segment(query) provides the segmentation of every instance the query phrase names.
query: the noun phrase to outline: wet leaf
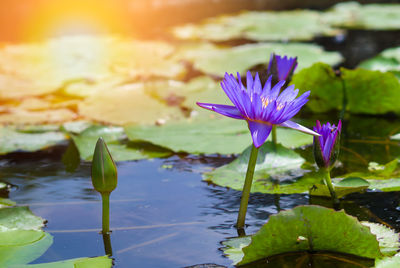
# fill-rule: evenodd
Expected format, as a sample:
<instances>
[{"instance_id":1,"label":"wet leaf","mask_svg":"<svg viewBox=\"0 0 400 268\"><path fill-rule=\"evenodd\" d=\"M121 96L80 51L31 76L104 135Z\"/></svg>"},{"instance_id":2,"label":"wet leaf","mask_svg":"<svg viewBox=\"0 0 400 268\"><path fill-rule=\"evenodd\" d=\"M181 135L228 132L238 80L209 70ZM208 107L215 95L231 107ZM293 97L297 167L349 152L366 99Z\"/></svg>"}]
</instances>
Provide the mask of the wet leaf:
<instances>
[{"instance_id":1,"label":"wet leaf","mask_svg":"<svg viewBox=\"0 0 400 268\"><path fill-rule=\"evenodd\" d=\"M100 268L111 268L112 266L112 259L106 256L100 256L102 257L84 258L79 258L48 263L35 264L27 265L14 265L9 268L89 268L93 267Z\"/></svg>"},{"instance_id":2,"label":"wet leaf","mask_svg":"<svg viewBox=\"0 0 400 268\"><path fill-rule=\"evenodd\" d=\"M327 251L345 253L362 257L374 259L382 256L380 251L379 244L374 234L370 232L369 228L358 222L356 218L349 216L343 211L336 211L322 207L316 206L298 206L291 210L283 211L270 217L269 221L252 237L252 241L250 245L243 248L244 256L240 264L248 263L281 253L299 251Z\"/></svg>"},{"instance_id":3,"label":"wet leaf","mask_svg":"<svg viewBox=\"0 0 400 268\"><path fill-rule=\"evenodd\" d=\"M292 82L300 90L299 95L306 91L311 90L311 94L308 102L305 108L317 113L326 112L332 110L337 110L341 109L343 102L343 87L341 79L339 78L328 64L320 63L316 63L310 67L297 72L294 76Z\"/></svg>"},{"instance_id":4,"label":"wet leaf","mask_svg":"<svg viewBox=\"0 0 400 268\"><path fill-rule=\"evenodd\" d=\"M383 255L390 256L394 255L399 248L400 244L398 243L399 234L388 228L380 224L368 222L365 221L360 223L363 225L369 227L371 233L376 236L378 241L380 250ZM233 264L236 264L242 260L244 254L242 249L247 246L251 243L252 236L248 236L244 237L231 238L221 243L225 246L222 249L224 253L227 257L233 261ZM302 242L307 241L307 237L299 236L297 240L298 244ZM358 227L360 226L356 225Z\"/></svg>"},{"instance_id":5,"label":"wet leaf","mask_svg":"<svg viewBox=\"0 0 400 268\"><path fill-rule=\"evenodd\" d=\"M0 209L0 247L2 248L0 252L0 267L9 267L9 265L18 264L25 264L30 262L41 256L50 246L52 244L53 240L51 235L40 230L44 225L44 219L34 215L27 207L6 207Z\"/></svg>"},{"instance_id":6,"label":"wet leaf","mask_svg":"<svg viewBox=\"0 0 400 268\"><path fill-rule=\"evenodd\" d=\"M268 142L260 147L252 185L251 192L272 193L300 193L307 192L315 182L315 178L310 178L306 176L302 177L305 171L300 169L305 160L296 153L280 145L275 148L272 143ZM223 187L227 187L241 191L243 187L251 147L248 147L239 157L227 165L217 168L210 172L204 173L204 180Z\"/></svg>"},{"instance_id":7,"label":"wet leaf","mask_svg":"<svg viewBox=\"0 0 400 268\"><path fill-rule=\"evenodd\" d=\"M241 120L234 120L227 118L222 118L218 116L217 118L204 117L197 119L188 120L157 126L129 126L125 128L128 138L133 141L146 141L156 145L164 147L176 152L187 152L193 154L236 154L240 153L252 143L247 124ZM298 147L312 143L312 137L303 133L284 128L277 128L278 141L284 145L290 147ZM212 116L215 116L210 112L206 111Z\"/></svg>"},{"instance_id":8,"label":"wet leaf","mask_svg":"<svg viewBox=\"0 0 400 268\"><path fill-rule=\"evenodd\" d=\"M168 106L164 103L153 98L145 93L145 86L141 83L137 83L135 84L129 84L120 86L106 91L100 92L83 100L79 105L79 114L83 116L86 120L93 121L102 122L115 125L138 124L153 124L158 120L162 120L179 119L185 117L178 107L174 107Z\"/></svg>"},{"instance_id":9,"label":"wet leaf","mask_svg":"<svg viewBox=\"0 0 400 268\"><path fill-rule=\"evenodd\" d=\"M173 28L173 34L180 39L223 41L234 39L246 39L258 41L277 41L300 40L310 40L319 35L335 35L341 31L331 28L329 24L322 19L322 12L307 10L295 10L293 11L271 12L259 12L255 11L223 16L208 19L200 24L189 24ZM302 29L299 32L293 25Z\"/></svg>"},{"instance_id":10,"label":"wet leaf","mask_svg":"<svg viewBox=\"0 0 400 268\"><path fill-rule=\"evenodd\" d=\"M400 5L396 4L374 4L362 5L356 2L349 2L345 3L340 3L334 6L332 10L326 13L324 17L326 21L331 23L335 26L338 26L353 29L385 30L396 30L400 28L400 21L398 15L400 12Z\"/></svg>"},{"instance_id":11,"label":"wet leaf","mask_svg":"<svg viewBox=\"0 0 400 268\"><path fill-rule=\"evenodd\" d=\"M333 65L338 64L342 59L338 53L325 51L319 46L310 44L292 43L266 43L248 44L230 48L224 47L220 47L206 43L193 44L182 46L174 56L180 59L190 61L196 69L204 73L221 77L227 72L236 74L238 72L243 74L252 67L259 64L267 64L270 54L273 52L277 54L284 54L293 57L298 57L299 64L297 70L308 67L317 62L324 62Z\"/></svg>"},{"instance_id":12,"label":"wet leaf","mask_svg":"<svg viewBox=\"0 0 400 268\"><path fill-rule=\"evenodd\" d=\"M368 181L361 178L355 177L349 177L344 179L332 179L333 185L338 198L340 198L344 196L352 193L359 192L366 190L370 185ZM309 194L316 196L323 196L330 197L331 195L328 188L325 184L318 184L318 183L313 185L310 189Z\"/></svg>"},{"instance_id":13,"label":"wet leaf","mask_svg":"<svg viewBox=\"0 0 400 268\"><path fill-rule=\"evenodd\" d=\"M48 132L19 132L16 128L12 127L0 127L0 154L4 154L16 151L25 151L32 152L40 150L58 144L66 139L64 133L52 131Z\"/></svg>"},{"instance_id":14,"label":"wet leaf","mask_svg":"<svg viewBox=\"0 0 400 268\"><path fill-rule=\"evenodd\" d=\"M381 259L377 259L375 264L375 268L396 268L400 266L400 256L395 256L393 257L389 257Z\"/></svg>"},{"instance_id":15,"label":"wet leaf","mask_svg":"<svg viewBox=\"0 0 400 268\"><path fill-rule=\"evenodd\" d=\"M91 160L92 158L96 143L99 137L103 137L106 142L111 153L115 161L137 160L158 157L162 157L170 154L170 152L154 146L131 144L125 141L125 135L123 127L113 127L97 125L93 125L77 135L70 133L71 137L79 151L80 157L83 160Z\"/></svg>"}]
</instances>

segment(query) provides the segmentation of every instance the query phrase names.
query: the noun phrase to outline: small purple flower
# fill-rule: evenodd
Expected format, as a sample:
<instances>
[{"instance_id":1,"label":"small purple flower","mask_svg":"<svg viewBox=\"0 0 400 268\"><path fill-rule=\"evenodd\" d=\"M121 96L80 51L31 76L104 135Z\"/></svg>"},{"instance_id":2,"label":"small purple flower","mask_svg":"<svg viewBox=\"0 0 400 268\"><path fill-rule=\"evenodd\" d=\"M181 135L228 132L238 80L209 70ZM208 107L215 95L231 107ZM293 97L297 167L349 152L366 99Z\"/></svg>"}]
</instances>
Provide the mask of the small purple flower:
<instances>
[{"instance_id":1,"label":"small purple flower","mask_svg":"<svg viewBox=\"0 0 400 268\"><path fill-rule=\"evenodd\" d=\"M274 85L278 83L280 81L284 80L289 84L291 80L291 78L297 66L297 57L291 58L284 56L282 57L273 53L272 52L268 67L267 73L268 77L272 75L272 84Z\"/></svg>"},{"instance_id":2,"label":"small purple flower","mask_svg":"<svg viewBox=\"0 0 400 268\"><path fill-rule=\"evenodd\" d=\"M308 102L309 90L296 99L298 93L298 89L294 90L294 85L288 87L280 93L281 88L285 83L285 81L280 81L271 89L271 83L272 77L270 76L263 88L257 72L254 81L251 73L247 71L247 88L243 86L239 73L237 79L231 74L225 74L224 79L221 83L222 88L234 106L217 104L203 103L197 103L200 107L211 110L226 116L237 119L246 120L253 140L254 146L258 148L266 141L272 129L273 124L294 129L310 134L319 136L319 134L290 120L294 115L298 113L304 104Z\"/></svg>"},{"instance_id":3,"label":"small purple flower","mask_svg":"<svg viewBox=\"0 0 400 268\"><path fill-rule=\"evenodd\" d=\"M317 164L319 168L328 168L326 169L332 168L336 160L339 153L340 138L341 128L342 124L340 119L337 126L337 128L333 123L332 125L328 122L321 126L321 123L317 120L316 126L313 128L315 132L319 133L322 136L314 137L314 156Z\"/></svg>"}]
</instances>

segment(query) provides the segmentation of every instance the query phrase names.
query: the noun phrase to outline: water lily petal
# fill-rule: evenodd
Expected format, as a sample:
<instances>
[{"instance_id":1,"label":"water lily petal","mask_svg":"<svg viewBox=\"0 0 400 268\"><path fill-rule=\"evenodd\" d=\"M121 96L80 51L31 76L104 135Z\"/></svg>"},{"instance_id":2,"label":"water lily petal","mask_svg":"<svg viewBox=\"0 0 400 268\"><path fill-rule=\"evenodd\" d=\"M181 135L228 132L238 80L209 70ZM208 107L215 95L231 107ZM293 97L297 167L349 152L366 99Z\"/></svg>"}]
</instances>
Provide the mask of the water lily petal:
<instances>
[{"instance_id":1,"label":"water lily petal","mask_svg":"<svg viewBox=\"0 0 400 268\"><path fill-rule=\"evenodd\" d=\"M264 143L267 139L272 129L272 125L257 122L253 121L248 121L248 126L251 133L252 139L255 147L258 148L264 144Z\"/></svg>"},{"instance_id":2,"label":"water lily petal","mask_svg":"<svg viewBox=\"0 0 400 268\"><path fill-rule=\"evenodd\" d=\"M289 120L285 122L279 125L281 126L291 128L305 133L317 136L322 136L316 132L309 129L303 126L292 121Z\"/></svg>"},{"instance_id":3,"label":"water lily petal","mask_svg":"<svg viewBox=\"0 0 400 268\"><path fill-rule=\"evenodd\" d=\"M238 109L234 106L225 105L219 104L201 103L197 102L197 106L198 105L203 108L214 111L222 115L237 119L244 119L242 115Z\"/></svg>"}]
</instances>

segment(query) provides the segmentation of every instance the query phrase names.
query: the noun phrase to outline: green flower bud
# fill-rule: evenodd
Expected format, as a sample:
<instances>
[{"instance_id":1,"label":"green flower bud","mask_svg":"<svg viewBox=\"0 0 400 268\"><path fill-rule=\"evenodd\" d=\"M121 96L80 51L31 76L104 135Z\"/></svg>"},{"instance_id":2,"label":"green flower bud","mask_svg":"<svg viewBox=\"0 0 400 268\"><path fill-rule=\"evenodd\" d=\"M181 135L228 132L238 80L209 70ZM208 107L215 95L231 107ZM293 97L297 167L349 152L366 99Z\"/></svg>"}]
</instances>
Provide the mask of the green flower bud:
<instances>
[{"instance_id":1,"label":"green flower bud","mask_svg":"<svg viewBox=\"0 0 400 268\"><path fill-rule=\"evenodd\" d=\"M115 164L104 140L100 137L97 142L94 153L92 163L92 173L91 171L93 185L96 191L100 192L102 194L106 193L110 193L116 188L117 184L117 169Z\"/></svg>"}]
</instances>

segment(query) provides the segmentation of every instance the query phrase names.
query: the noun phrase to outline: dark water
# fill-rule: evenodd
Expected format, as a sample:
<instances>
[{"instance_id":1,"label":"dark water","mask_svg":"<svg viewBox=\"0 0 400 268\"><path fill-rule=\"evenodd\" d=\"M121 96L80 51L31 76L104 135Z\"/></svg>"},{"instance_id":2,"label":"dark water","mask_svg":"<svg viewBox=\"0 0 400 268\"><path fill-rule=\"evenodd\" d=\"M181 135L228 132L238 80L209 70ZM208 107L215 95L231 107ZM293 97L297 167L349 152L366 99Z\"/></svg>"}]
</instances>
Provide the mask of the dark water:
<instances>
[{"instance_id":1,"label":"dark water","mask_svg":"<svg viewBox=\"0 0 400 268\"><path fill-rule=\"evenodd\" d=\"M111 194L111 241L115 267L181 267L203 263L213 263L231 267L231 261L223 256L220 243L230 237L237 237L237 232L234 226L240 201L240 192L208 184L202 181L201 172L231 161L232 158L185 156L174 156L164 159L123 162L118 164L119 178L117 189ZM90 174L90 163L81 163L76 171L72 173L67 172L60 159L67 146L61 146L36 154L12 154L2 158L0 165L1 180L14 185L8 196L20 205L28 204L34 213L48 220L45 230L54 236L54 243L44 255L33 263L51 262L71 258L105 255L102 236L98 232L101 226L101 208L100 195L92 189ZM368 162L373 161L383 164L400 154L400 148L396 142L374 144L368 143L370 137L383 141L387 140L389 134L400 127L399 122L381 118L350 117L344 121L343 146L349 150L342 150L340 167L334 170L338 174L354 170L365 170ZM400 193L369 192L365 194L354 194L342 200L342 207L350 214L356 216L361 220L383 222L400 231L400 218L399 209ZM329 199L311 198L306 194L282 195L252 194L247 215L247 234L255 233L267 220L269 216L283 209L289 209L298 205L311 204L329 205ZM310 148L298 151L310 161ZM350 151L359 153L365 160L356 159ZM349 267L339 265L334 267Z\"/></svg>"}]
</instances>

